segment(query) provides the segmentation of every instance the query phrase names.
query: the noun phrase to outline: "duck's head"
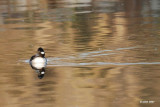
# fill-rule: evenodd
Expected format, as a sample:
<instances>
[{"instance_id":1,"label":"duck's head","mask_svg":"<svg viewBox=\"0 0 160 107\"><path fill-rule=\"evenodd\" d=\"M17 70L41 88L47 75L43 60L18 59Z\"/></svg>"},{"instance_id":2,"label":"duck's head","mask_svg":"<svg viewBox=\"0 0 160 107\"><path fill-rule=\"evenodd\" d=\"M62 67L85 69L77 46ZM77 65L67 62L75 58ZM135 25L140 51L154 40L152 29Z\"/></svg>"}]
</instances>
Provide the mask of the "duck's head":
<instances>
[{"instance_id":1,"label":"duck's head","mask_svg":"<svg viewBox=\"0 0 160 107\"><path fill-rule=\"evenodd\" d=\"M43 57L45 56L45 52L44 52L43 48L39 47L41 48L38 48L38 54Z\"/></svg>"}]
</instances>

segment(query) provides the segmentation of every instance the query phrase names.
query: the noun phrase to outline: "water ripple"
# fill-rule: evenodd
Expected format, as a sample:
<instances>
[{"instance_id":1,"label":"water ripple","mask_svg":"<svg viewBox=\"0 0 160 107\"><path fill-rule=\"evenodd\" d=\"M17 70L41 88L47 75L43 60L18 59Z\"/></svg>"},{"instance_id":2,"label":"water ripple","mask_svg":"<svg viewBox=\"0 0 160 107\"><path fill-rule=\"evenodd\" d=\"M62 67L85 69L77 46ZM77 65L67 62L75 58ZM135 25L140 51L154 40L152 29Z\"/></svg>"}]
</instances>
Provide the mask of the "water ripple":
<instances>
[{"instance_id":1,"label":"water ripple","mask_svg":"<svg viewBox=\"0 0 160 107\"><path fill-rule=\"evenodd\" d=\"M97 51L87 52L81 53L77 55L73 56L59 57L51 57L47 58L48 64L48 66L95 66L110 65L149 65L160 64L160 62L84 62L86 61L82 62L76 62L77 59L80 60L84 61L82 60L85 58L93 59L91 58L99 56L104 56L116 54L120 53L119 51L126 50L128 50L133 49L138 47L126 47L124 48L119 48L111 50L103 50ZM28 60L21 60L21 62L29 63L28 62L30 61ZM114 54L113 51L118 51L118 52L119 53L114 52ZM106 52L111 52L113 53L104 53Z\"/></svg>"},{"instance_id":2,"label":"water ripple","mask_svg":"<svg viewBox=\"0 0 160 107\"><path fill-rule=\"evenodd\" d=\"M116 63L112 62L96 62L82 63L72 63L64 62L58 61L60 62L51 62L47 65L50 66L95 66L99 65L97 66L104 65L153 65L160 64L160 62L140 62L128 63L126 62L127 63L122 63L118 62L120 63L116 62L118 63L114 62Z\"/></svg>"}]
</instances>

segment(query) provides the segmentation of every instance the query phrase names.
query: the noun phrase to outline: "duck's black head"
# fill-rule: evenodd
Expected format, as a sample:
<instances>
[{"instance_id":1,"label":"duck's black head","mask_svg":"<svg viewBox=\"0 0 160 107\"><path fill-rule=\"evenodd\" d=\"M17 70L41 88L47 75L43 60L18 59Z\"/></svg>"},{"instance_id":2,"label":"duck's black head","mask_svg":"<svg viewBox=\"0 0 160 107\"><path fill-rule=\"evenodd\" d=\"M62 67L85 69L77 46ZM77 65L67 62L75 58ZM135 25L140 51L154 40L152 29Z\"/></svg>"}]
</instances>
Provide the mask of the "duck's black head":
<instances>
[{"instance_id":1,"label":"duck's black head","mask_svg":"<svg viewBox=\"0 0 160 107\"><path fill-rule=\"evenodd\" d=\"M43 57L45 56L45 52L44 52L43 48L39 47L41 48L38 48L38 54Z\"/></svg>"}]
</instances>

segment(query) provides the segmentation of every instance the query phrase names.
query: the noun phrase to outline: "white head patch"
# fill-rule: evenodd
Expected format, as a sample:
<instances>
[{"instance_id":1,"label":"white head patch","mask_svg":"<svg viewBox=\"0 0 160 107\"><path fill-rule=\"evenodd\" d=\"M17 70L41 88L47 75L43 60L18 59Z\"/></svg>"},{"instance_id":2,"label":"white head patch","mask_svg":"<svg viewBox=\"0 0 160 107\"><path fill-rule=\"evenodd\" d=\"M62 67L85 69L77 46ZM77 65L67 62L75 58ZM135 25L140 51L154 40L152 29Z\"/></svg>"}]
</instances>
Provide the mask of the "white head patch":
<instances>
[{"instance_id":1,"label":"white head patch","mask_svg":"<svg viewBox=\"0 0 160 107\"><path fill-rule=\"evenodd\" d=\"M44 54L46 52L41 52L41 54Z\"/></svg>"},{"instance_id":2,"label":"white head patch","mask_svg":"<svg viewBox=\"0 0 160 107\"><path fill-rule=\"evenodd\" d=\"M41 72L41 74L44 74L46 72Z\"/></svg>"}]
</instances>

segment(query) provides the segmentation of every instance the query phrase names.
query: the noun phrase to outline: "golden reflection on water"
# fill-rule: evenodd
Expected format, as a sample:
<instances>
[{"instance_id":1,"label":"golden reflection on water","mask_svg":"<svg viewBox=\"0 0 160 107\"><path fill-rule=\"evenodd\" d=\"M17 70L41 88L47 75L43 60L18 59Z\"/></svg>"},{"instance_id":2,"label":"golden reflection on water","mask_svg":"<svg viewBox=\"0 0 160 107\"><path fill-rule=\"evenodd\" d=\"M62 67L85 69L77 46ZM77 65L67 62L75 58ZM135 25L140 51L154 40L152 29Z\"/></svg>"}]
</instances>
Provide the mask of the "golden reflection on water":
<instances>
[{"instance_id":1,"label":"golden reflection on water","mask_svg":"<svg viewBox=\"0 0 160 107\"><path fill-rule=\"evenodd\" d=\"M160 101L160 97L159 93L160 87L158 86L159 82L159 63L160 65L159 36L159 9L158 0L151 0L151 2L144 0L139 1L137 0L126 0L122 1L116 0L109 1L97 0L94 1L88 0L77 1L71 0L66 1L62 0L32 0L11 0L7 1L0 1L0 48L1 52L0 57L1 63L0 70L1 74L0 79L0 107L19 107L23 106L30 107L81 107L125 107L132 106L130 107L158 106ZM48 59L48 65L46 69L46 73L43 79L38 79L37 74L34 70L32 70L28 62L31 56L36 53L37 48L41 46L44 48ZM152 104L143 104L139 101L156 101Z\"/></svg>"}]
</instances>

